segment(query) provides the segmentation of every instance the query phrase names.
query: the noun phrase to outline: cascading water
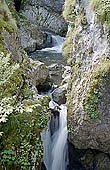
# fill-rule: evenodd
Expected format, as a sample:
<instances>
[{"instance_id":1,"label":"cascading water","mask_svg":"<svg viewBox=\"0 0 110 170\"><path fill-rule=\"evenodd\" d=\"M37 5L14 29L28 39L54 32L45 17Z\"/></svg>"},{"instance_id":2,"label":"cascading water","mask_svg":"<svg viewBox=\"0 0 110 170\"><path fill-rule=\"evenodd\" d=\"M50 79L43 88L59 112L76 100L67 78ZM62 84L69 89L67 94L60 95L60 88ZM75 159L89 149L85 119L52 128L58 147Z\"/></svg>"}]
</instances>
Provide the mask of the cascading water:
<instances>
[{"instance_id":1,"label":"cascading water","mask_svg":"<svg viewBox=\"0 0 110 170\"><path fill-rule=\"evenodd\" d=\"M65 105L61 105L60 107L61 109L59 117L59 127L58 129L52 137L53 139L52 157L52 165L51 170L66 170L67 162L68 161L67 158L67 117L66 119L67 115L67 109Z\"/></svg>"},{"instance_id":2,"label":"cascading water","mask_svg":"<svg viewBox=\"0 0 110 170\"><path fill-rule=\"evenodd\" d=\"M62 105L60 106L59 107L59 116L57 115L52 115L50 120L48 124L48 129L43 131L41 136L42 136L44 151L44 162L47 170L66 170L66 169L68 162L68 158L67 154L68 150L67 145L67 109L66 105ZM50 104L50 108L54 107L56 106L55 102L51 101Z\"/></svg>"},{"instance_id":3,"label":"cascading water","mask_svg":"<svg viewBox=\"0 0 110 170\"><path fill-rule=\"evenodd\" d=\"M52 35L52 41L53 47L49 48L45 48L39 51L41 52L45 52L58 53L62 53L62 49L63 43L65 39L65 38L58 35Z\"/></svg>"},{"instance_id":4,"label":"cascading water","mask_svg":"<svg viewBox=\"0 0 110 170\"><path fill-rule=\"evenodd\" d=\"M43 145L44 154L43 160L47 170L66 170L66 169L68 162L68 158L67 154L68 150L67 145L67 109L66 105L60 105L60 106L53 101L52 98L51 91L50 89L49 93L42 93L40 94L44 96L47 95L51 97L51 101L49 104L50 110L51 108L54 112L56 107L57 107L57 111L56 112L51 114L51 117L48 123L48 128L43 130L43 131L41 134ZM41 59L42 59L44 54L44 57L46 53L47 57L46 55L47 59L50 53L51 55L51 57L47 60L50 60L52 63L55 59L55 62L59 62L59 58L58 60L57 57L57 53L61 53L60 54L58 57L61 57L63 42L66 39L58 35L52 35L52 43L53 47L49 48L47 48L37 51L39 56L41 54L42 54ZM52 60L52 56L53 54L55 55L54 60Z\"/></svg>"}]
</instances>

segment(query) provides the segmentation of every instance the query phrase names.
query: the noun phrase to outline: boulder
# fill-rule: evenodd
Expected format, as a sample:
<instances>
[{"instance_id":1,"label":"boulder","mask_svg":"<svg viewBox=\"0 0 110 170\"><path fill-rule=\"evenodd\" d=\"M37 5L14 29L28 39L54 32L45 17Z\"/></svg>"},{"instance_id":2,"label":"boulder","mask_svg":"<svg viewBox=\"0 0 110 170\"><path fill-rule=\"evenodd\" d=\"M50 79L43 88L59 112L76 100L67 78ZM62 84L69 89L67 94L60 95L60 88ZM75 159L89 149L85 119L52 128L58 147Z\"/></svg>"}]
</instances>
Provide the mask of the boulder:
<instances>
[{"instance_id":1,"label":"boulder","mask_svg":"<svg viewBox=\"0 0 110 170\"><path fill-rule=\"evenodd\" d=\"M50 64L52 65L48 66L49 71L49 75L52 82L57 85L60 85L62 80L62 76L65 69L64 70L64 65L55 63L56 64Z\"/></svg>"},{"instance_id":2,"label":"boulder","mask_svg":"<svg viewBox=\"0 0 110 170\"><path fill-rule=\"evenodd\" d=\"M30 75L32 82L32 84L35 86L43 85L43 82L44 84L47 79L49 75L49 72L47 66L43 63L39 61L33 61L31 58L30 60L31 65L32 69L31 67L31 74L30 72L31 76Z\"/></svg>"},{"instance_id":3,"label":"boulder","mask_svg":"<svg viewBox=\"0 0 110 170\"><path fill-rule=\"evenodd\" d=\"M66 96L65 95L67 91L65 87L66 86L60 86L59 88L55 89L53 93L52 92L53 99L55 102L59 104L59 105L67 103L66 102Z\"/></svg>"}]
</instances>

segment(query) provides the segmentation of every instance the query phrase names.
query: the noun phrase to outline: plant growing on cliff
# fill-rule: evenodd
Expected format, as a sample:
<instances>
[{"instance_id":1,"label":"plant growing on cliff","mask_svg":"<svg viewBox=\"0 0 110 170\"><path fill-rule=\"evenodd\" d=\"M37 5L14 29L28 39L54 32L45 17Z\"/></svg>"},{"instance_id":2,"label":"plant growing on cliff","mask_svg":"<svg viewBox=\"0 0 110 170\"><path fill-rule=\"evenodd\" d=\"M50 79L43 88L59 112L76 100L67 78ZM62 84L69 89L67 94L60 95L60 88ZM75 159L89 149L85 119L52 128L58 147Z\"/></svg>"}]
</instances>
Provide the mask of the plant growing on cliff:
<instances>
[{"instance_id":1,"label":"plant growing on cliff","mask_svg":"<svg viewBox=\"0 0 110 170\"><path fill-rule=\"evenodd\" d=\"M49 115L48 106L49 98L41 99L37 100L33 99L33 93L32 86L29 75L31 70L32 66L29 59L25 52L16 45L17 41L14 47L12 42L12 47L17 50L13 52L5 48L4 37L4 33L3 35L4 29L7 35L12 36L15 41L16 36L14 37L17 33L15 28L16 26L16 22L13 18L4 0L2 5L0 3L0 169L23 169L27 170L32 169L33 164L35 164L37 170L39 170L42 159L42 145L40 135L41 130L46 127L48 121ZM20 56L23 60L19 60ZM17 61L16 57L19 57ZM13 22L15 23L15 27L14 26ZM33 155L35 159L33 160Z\"/></svg>"},{"instance_id":2,"label":"plant growing on cliff","mask_svg":"<svg viewBox=\"0 0 110 170\"><path fill-rule=\"evenodd\" d=\"M8 169L12 167L16 169L17 168L28 169L26 168L31 169L34 163L31 156L35 155L34 157L36 165L37 170L38 169L40 168L40 164L42 160L42 145L40 137L40 133L42 129L46 126L49 118L48 110L48 104L49 100L50 99L47 98L43 99L38 100L40 101L25 100L22 104L15 107L15 105L13 106L12 107L8 122L1 125L0 126L1 131L2 129L3 134L1 138L2 143L4 146L1 151L0 157L1 161L1 168L3 165L3 167Z\"/></svg>"},{"instance_id":3,"label":"plant growing on cliff","mask_svg":"<svg viewBox=\"0 0 110 170\"><path fill-rule=\"evenodd\" d=\"M66 59L70 58L73 50L73 44L72 40L73 42L72 37L72 33L69 32L67 35L66 39L63 45L63 55Z\"/></svg>"},{"instance_id":4,"label":"plant growing on cliff","mask_svg":"<svg viewBox=\"0 0 110 170\"><path fill-rule=\"evenodd\" d=\"M66 1L65 1L63 13L63 15L66 20L71 26L72 27L74 27L75 17L76 17L75 10L75 6L76 0L68 0Z\"/></svg>"},{"instance_id":5,"label":"plant growing on cliff","mask_svg":"<svg viewBox=\"0 0 110 170\"><path fill-rule=\"evenodd\" d=\"M106 84L106 80L107 74L110 74L110 61L103 57L102 58L94 69L95 71L92 76L91 79L89 90L87 95L86 98L84 105L85 109L87 112L90 118L97 118L101 116L100 111L99 113L98 107L103 98L103 91L100 89L103 89Z\"/></svg>"},{"instance_id":6,"label":"plant growing on cliff","mask_svg":"<svg viewBox=\"0 0 110 170\"><path fill-rule=\"evenodd\" d=\"M91 0L91 4L90 5L92 10L94 11L96 15L98 20L103 23L110 24L110 1L108 0Z\"/></svg>"}]
</instances>

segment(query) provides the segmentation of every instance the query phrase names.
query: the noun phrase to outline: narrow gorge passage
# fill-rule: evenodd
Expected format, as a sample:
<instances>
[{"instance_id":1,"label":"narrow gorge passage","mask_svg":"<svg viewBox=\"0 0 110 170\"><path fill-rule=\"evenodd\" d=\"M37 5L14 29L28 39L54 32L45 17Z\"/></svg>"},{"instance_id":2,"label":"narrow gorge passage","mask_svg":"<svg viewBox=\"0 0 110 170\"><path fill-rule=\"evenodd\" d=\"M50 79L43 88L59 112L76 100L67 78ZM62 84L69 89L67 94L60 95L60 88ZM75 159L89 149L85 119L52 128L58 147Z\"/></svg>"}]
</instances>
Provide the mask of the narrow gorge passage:
<instances>
[{"instance_id":1,"label":"narrow gorge passage","mask_svg":"<svg viewBox=\"0 0 110 170\"><path fill-rule=\"evenodd\" d=\"M110 170L110 0L0 0L0 170Z\"/></svg>"},{"instance_id":2,"label":"narrow gorge passage","mask_svg":"<svg viewBox=\"0 0 110 170\"><path fill-rule=\"evenodd\" d=\"M41 135L43 143L44 155L44 156L43 160L47 170L65 170L67 169L68 161L68 155L67 136L67 108L65 104L58 105L58 104L53 101L52 92L53 94L54 90L50 90L49 92L44 92L46 93L41 92L41 95L47 95L51 97L51 102L50 100L49 106L52 111L51 110L52 113L50 117L50 119L48 123L48 127L42 131ZM63 60L62 53L62 48L65 38L58 35L52 35L52 47L50 48L45 48L41 50L38 50L32 54L31 55L33 59L35 59L39 58L40 61L44 62L48 65L56 63L61 65L64 64L65 64ZM53 87L54 88L58 85L56 80L56 85L54 82Z\"/></svg>"},{"instance_id":3,"label":"narrow gorge passage","mask_svg":"<svg viewBox=\"0 0 110 170\"><path fill-rule=\"evenodd\" d=\"M48 124L48 128L42 132L42 136L44 151L44 163L46 167L47 170L66 170L68 163L68 156L67 139L67 110L66 105L62 105L58 108L60 109L59 114L60 115L51 115L51 118ZM50 104L50 108L51 108L53 104L53 109L55 109L55 104L52 100Z\"/></svg>"}]
</instances>

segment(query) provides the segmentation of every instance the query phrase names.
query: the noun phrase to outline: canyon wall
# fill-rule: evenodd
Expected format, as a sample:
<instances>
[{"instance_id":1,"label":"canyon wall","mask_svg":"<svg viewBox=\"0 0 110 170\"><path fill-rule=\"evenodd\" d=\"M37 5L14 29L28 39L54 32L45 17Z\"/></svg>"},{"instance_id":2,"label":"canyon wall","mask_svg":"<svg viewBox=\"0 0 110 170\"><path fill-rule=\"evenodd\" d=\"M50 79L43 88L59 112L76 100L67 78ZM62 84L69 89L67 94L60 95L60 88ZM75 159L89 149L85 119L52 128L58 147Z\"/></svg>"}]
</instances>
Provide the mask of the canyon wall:
<instances>
[{"instance_id":1,"label":"canyon wall","mask_svg":"<svg viewBox=\"0 0 110 170\"><path fill-rule=\"evenodd\" d=\"M53 1L47 0L49 1L41 0L29 0L26 1L22 1L21 4L19 12L19 17L16 17L19 19L17 19L19 27L19 35L21 40L21 44L24 49L28 52L31 52L36 50L37 49L41 49L45 47L46 47L47 42L46 41L48 38L48 34L44 32L52 32L58 34L62 36L65 36L67 31L67 24L62 15L64 0L61 1L57 0L58 1L51 0Z\"/></svg>"},{"instance_id":2,"label":"canyon wall","mask_svg":"<svg viewBox=\"0 0 110 170\"><path fill-rule=\"evenodd\" d=\"M68 139L76 148L81 150L85 149L85 150L89 149L96 150L105 154L110 154L110 133L109 135L110 127L110 72L110 12L109 14L110 6L110 2L106 0L66 0L65 4L65 8L63 14L65 18L69 25L67 37L63 47L63 54L66 59L71 66L71 77L68 83L67 105L68 107L68 124L69 134ZM96 160L96 167L100 170L108 170L110 166L110 161L107 156L103 156L103 158L99 156L99 163L105 159L107 162L101 167Z\"/></svg>"},{"instance_id":3,"label":"canyon wall","mask_svg":"<svg viewBox=\"0 0 110 170\"><path fill-rule=\"evenodd\" d=\"M4 0L0 1L0 169L2 170L6 169L9 170L26 169L30 170L33 167L38 170L41 168L43 152L42 144L40 134L41 130L46 127L49 117L49 109L48 111L49 98L47 97L42 99L38 97L38 92L36 86L45 82L48 76L48 70L45 64L37 61L30 60L26 52L22 48L19 38L18 33L17 23Z\"/></svg>"}]
</instances>

